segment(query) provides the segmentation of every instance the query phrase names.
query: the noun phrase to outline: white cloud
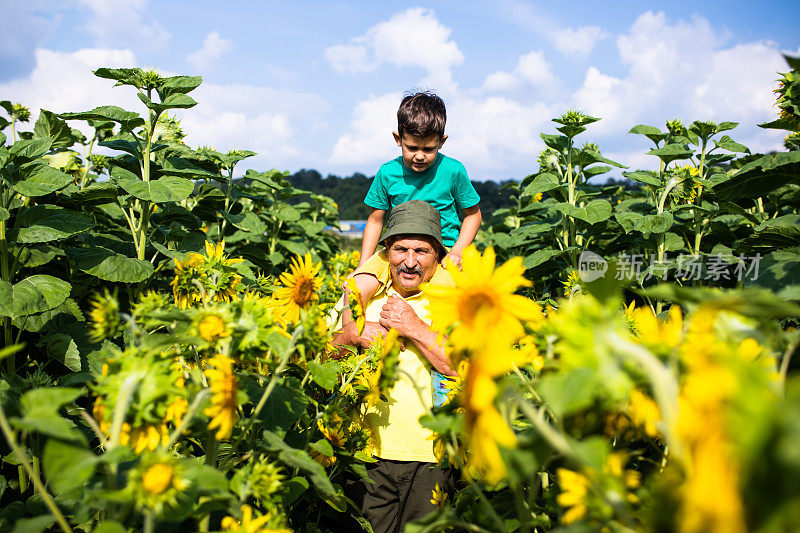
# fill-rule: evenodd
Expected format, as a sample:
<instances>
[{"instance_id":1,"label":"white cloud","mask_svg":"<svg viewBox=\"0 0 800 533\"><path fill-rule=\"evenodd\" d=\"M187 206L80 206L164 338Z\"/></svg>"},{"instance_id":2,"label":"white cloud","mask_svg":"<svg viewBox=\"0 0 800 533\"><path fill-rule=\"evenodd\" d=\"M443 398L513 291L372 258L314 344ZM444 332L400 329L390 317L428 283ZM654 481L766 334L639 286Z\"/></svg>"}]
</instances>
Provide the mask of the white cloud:
<instances>
[{"instance_id":1,"label":"white cloud","mask_svg":"<svg viewBox=\"0 0 800 533\"><path fill-rule=\"evenodd\" d=\"M453 118L448 121L449 137L443 151L463 162L474 179L513 177L520 178L516 169L533 167L537 155L544 147L538 132L548 130L553 111L551 107L541 102L521 102L502 97L494 96L482 100L463 97L457 97L448 102L448 115Z\"/></svg>"},{"instance_id":2,"label":"white cloud","mask_svg":"<svg viewBox=\"0 0 800 533\"><path fill-rule=\"evenodd\" d=\"M90 10L91 16L86 25L86 29L95 37L95 44L99 47L107 47L158 50L167 44L171 36L157 21L145 15L148 0L78 0L78 2Z\"/></svg>"},{"instance_id":3,"label":"white cloud","mask_svg":"<svg viewBox=\"0 0 800 533\"><path fill-rule=\"evenodd\" d=\"M607 37L606 32L597 26L586 26L577 28L568 28L557 30L550 32L550 37L557 49L566 55L582 56L585 57L591 52L598 41Z\"/></svg>"},{"instance_id":4,"label":"white cloud","mask_svg":"<svg viewBox=\"0 0 800 533\"><path fill-rule=\"evenodd\" d=\"M759 129L754 124L774 119L774 97L771 92L776 73L786 66L774 42L751 42L725 47L730 36L726 31L714 29L707 20L699 17L672 22L662 13L647 12L639 16L627 33L618 37L617 44L621 61L629 70L622 76L616 77L605 74L595 67L588 68L582 86L573 94L573 104L581 111L604 118L590 129L594 134L619 143L621 134L637 124L644 123L663 128L666 120L678 117L687 123L696 120L735 121L742 125L729 134L743 144L753 143L751 148L761 150L780 147L779 139ZM768 146L772 137L776 144Z\"/></svg>"},{"instance_id":5,"label":"white cloud","mask_svg":"<svg viewBox=\"0 0 800 533\"><path fill-rule=\"evenodd\" d=\"M516 68L515 73L533 85L540 85L553 82L555 78L551 70L550 66L546 61L544 57L544 52L540 51L534 51L520 57Z\"/></svg>"},{"instance_id":6,"label":"white cloud","mask_svg":"<svg viewBox=\"0 0 800 533\"><path fill-rule=\"evenodd\" d=\"M550 64L546 61L544 51L533 51L527 54L520 56L513 72L498 71L486 77L481 90L488 92L506 92L515 90L525 83L536 86L552 85L556 82L556 78L552 71Z\"/></svg>"},{"instance_id":7,"label":"white cloud","mask_svg":"<svg viewBox=\"0 0 800 533\"><path fill-rule=\"evenodd\" d=\"M212 146L223 152L236 148L255 151L259 155L243 163L243 168L292 168L307 167L320 164L319 148L304 134L317 126L320 118L329 110L326 102L317 95L262 86L239 84L216 84L204 83L190 94L199 104L193 108L180 112L181 126L187 134L185 142L193 147Z\"/></svg>"},{"instance_id":8,"label":"white cloud","mask_svg":"<svg viewBox=\"0 0 800 533\"><path fill-rule=\"evenodd\" d=\"M187 135L185 142L193 147L208 145L226 151L235 148L252 150L260 154L242 164L240 168L294 168L324 165L319 148L304 132L320 131L320 120L329 110L326 102L317 95L253 85L219 85L204 83L190 94L199 104L190 109L176 112ZM138 61L132 51L111 49L84 49L71 53L39 49L36 53L36 64L29 76L0 84L0 94L14 102L19 102L31 108L32 121L21 129L31 129L41 107L57 113L89 110L101 105L115 105L141 113L145 110L132 87L114 87L114 81L95 77L91 71L99 67L135 67ZM83 121L71 121L70 125L89 133Z\"/></svg>"},{"instance_id":9,"label":"white cloud","mask_svg":"<svg viewBox=\"0 0 800 533\"><path fill-rule=\"evenodd\" d=\"M597 42L607 37L607 33L599 26L563 27L559 21L539 11L529 3L518 0L502 0L497 7L499 11L504 12L506 17L515 24L525 28L547 39L562 53L567 56L586 57L594 48Z\"/></svg>"},{"instance_id":10,"label":"white cloud","mask_svg":"<svg viewBox=\"0 0 800 533\"><path fill-rule=\"evenodd\" d=\"M217 64L223 55L233 50L233 40L222 38L218 31L211 31L205 39L201 48L187 56L187 60L194 65L197 69L204 70L211 68Z\"/></svg>"},{"instance_id":11,"label":"white cloud","mask_svg":"<svg viewBox=\"0 0 800 533\"><path fill-rule=\"evenodd\" d=\"M72 53L58 52L40 48L35 51L36 65L27 78L20 78L0 84L0 93L7 99L21 103L31 109L33 121L38 115L38 111L42 108L58 113L90 110L100 105L112 104L132 109L139 109L142 105L133 92L122 87L114 88L114 81L95 77L91 71L101 67L133 67L136 63L135 56L131 50L108 49L82 49ZM72 127L78 127L77 121Z\"/></svg>"},{"instance_id":12,"label":"white cloud","mask_svg":"<svg viewBox=\"0 0 800 533\"><path fill-rule=\"evenodd\" d=\"M376 170L378 165L400 154L392 138L391 132L397 129L396 116L397 108L402 97L401 93L390 93L377 97L371 97L357 104L353 112L353 119L351 123L350 131L340 136L334 146L328 161L331 165L344 168L349 167L372 167Z\"/></svg>"},{"instance_id":13,"label":"white cloud","mask_svg":"<svg viewBox=\"0 0 800 533\"><path fill-rule=\"evenodd\" d=\"M388 64L400 67L418 67L424 69L427 73L424 79L425 83L440 91L455 90L451 71L453 67L462 63L465 57L454 41L450 39L451 29L439 22L432 10L418 7L413 7L401 12L397 13L387 20L369 28L365 34L351 39L349 43L336 45L326 49L325 56L332 67L340 73L353 73L373 71L382 65Z\"/></svg>"},{"instance_id":14,"label":"white cloud","mask_svg":"<svg viewBox=\"0 0 800 533\"><path fill-rule=\"evenodd\" d=\"M519 87L520 83L518 77L511 73L503 71L497 71L497 72L490 74L485 80L482 87L483 90L489 92L505 92L513 90Z\"/></svg>"},{"instance_id":15,"label":"white cloud","mask_svg":"<svg viewBox=\"0 0 800 533\"><path fill-rule=\"evenodd\" d=\"M369 62L369 52L366 46L358 43L365 39L354 39L349 45L337 45L327 48L324 53L331 66L339 73L353 73L366 72L376 68L376 64Z\"/></svg>"}]
</instances>

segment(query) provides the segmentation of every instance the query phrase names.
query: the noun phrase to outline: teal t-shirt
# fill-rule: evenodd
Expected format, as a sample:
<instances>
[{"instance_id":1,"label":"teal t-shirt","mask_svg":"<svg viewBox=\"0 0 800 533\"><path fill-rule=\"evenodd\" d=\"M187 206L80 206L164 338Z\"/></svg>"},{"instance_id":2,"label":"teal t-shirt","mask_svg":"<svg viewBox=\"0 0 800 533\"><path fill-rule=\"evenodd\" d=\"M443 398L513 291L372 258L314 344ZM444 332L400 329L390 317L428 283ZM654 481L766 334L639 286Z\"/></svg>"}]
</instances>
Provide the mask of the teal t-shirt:
<instances>
[{"instance_id":1,"label":"teal t-shirt","mask_svg":"<svg viewBox=\"0 0 800 533\"><path fill-rule=\"evenodd\" d=\"M481 199L469 180L464 165L457 160L438 152L436 160L429 168L422 172L416 172L404 166L400 157L383 164L379 169L364 200L365 204L376 209L389 210L395 206L414 199L424 200L434 206L441 213L442 238L445 245L449 248L455 244L460 230L458 211L477 205Z\"/></svg>"}]
</instances>

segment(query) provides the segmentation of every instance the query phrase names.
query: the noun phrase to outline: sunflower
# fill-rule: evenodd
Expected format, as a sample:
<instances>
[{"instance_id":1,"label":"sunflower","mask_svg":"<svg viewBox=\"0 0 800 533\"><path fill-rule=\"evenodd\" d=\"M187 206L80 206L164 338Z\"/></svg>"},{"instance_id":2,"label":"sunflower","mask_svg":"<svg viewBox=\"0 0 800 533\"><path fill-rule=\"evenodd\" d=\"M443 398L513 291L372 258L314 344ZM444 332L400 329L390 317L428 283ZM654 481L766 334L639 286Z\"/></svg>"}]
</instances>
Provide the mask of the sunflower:
<instances>
[{"instance_id":1,"label":"sunflower","mask_svg":"<svg viewBox=\"0 0 800 533\"><path fill-rule=\"evenodd\" d=\"M156 495L161 494L174 484L180 483L174 476L174 467L168 463L156 463L149 467L144 473L142 477L142 485L145 492Z\"/></svg>"},{"instance_id":2,"label":"sunflower","mask_svg":"<svg viewBox=\"0 0 800 533\"><path fill-rule=\"evenodd\" d=\"M232 332L228 325L226 318L219 313L215 312L203 313L196 322L196 328L199 336L209 343L214 343L223 338L229 337Z\"/></svg>"},{"instance_id":3,"label":"sunflower","mask_svg":"<svg viewBox=\"0 0 800 533\"><path fill-rule=\"evenodd\" d=\"M495 251L490 247L481 255L473 245L464 250L461 271L453 265L446 267L454 280L454 287L430 286L426 288L432 321L440 329L453 328L449 335L449 342L458 350L478 351L489 342L510 343L522 336L524 331L521 320L538 321L542 316L541 306L525 297L513 294L519 287L529 286L530 282L522 276L524 270L521 257L514 257L495 270Z\"/></svg>"},{"instance_id":4,"label":"sunflower","mask_svg":"<svg viewBox=\"0 0 800 533\"><path fill-rule=\"evenodd\" d=\"M570 270L567 276L565 281L562 281L562 285L564 290L564 296L570 298L581 290L581 279L579 273L575 270Z\"/></svg>"},{"instance_id":5,"label":"sunflower","mask_svg":"<svg viewBox=\"0 0 800 533\"><path fill-rule=\"evenodd\" d=\"M430 503L435 506L440 510L444 507L447 499L447 496L441 488L438 483L437 483L432 491L432 497Z\"/></svg>"},{"instance_id":6,"label":"sunflower","mask_svg":"<svg viewBox=\"0 0 800 533\"><path fill-rule=\"evenodd\" d=\"M322 286L322 280L316 277L321 267L321 263L314 265L309 252L303 257L293 258L289 273L282 273L279 279L283 286L274 291L275 304L283 308L288 322L298 322L300 310L308 307L311 302L319 298L318 292Z\"/></svg>"},{"instance_id":7,"label":"sunflower","mask_svg":"<svg viewBox=\"0 0 800 533\"><path fill-rule=\"evenodd\" d=\"M321 418L317 422L317 426L323 435L333 446L340 447L344 447L346 441L346 437L342 425L342 418L335 412L325 424Z\"/></svg>"},{"instance_id":8,"label":"sunflower","mask_svg":"<svg viewBox=\"0 0 800 533\"><path fill-rule=\"evenodd\" d=\"M242 262L242 258L228 258L224 253L225 242L223 241L216 244L205 242L205 255L193 252L188 254L183 261L175 259L175 277L171 283L176 304L179 308L184 309L203 300L204 295L217 301L229 301L238 299L238 289L241 278L232 265Z\"/></svg>"},{"instance_id":9,"label":"sunflower","mask_svg":"<svg viewBox=\"0 0 800 533\"><path fill-rule=\"evenodd\" d=\"M256 499L263 502L269 500L269 498L281 488L286 477L279 463L274 463L265 457L262 457L254 462L251 471L247 478L251 492Z\"/></svg>"},{"instance_id":10,"label":"sunflower","mask_svg":"<svg viewBox=\"0 0 800 533\"><path fill-rule=\"evenodd\" d=\"M561 492L556 498L557 503L567 509L561 519L564 525L570 525L580 520L586 516L587 512L586 500L589 486L589 479L582 474L574 471L563 468L558 468L557 471L558 482L561 488Z\"/></svg>"},{"instance_id":11,"label":"sunflower","mask_svg":"<svg viewBox=\"0 0 800 533\"><path fill-rule=\"evenodd\" d=\"M209 386L213 394L210 406L203 412L212 419L208 426L209 430L217 429L216 440L223 440L230 437L234 425L238 419L238 403L237 399L238 393L238 381L232 369L232 359L222 354L217 354L208 361L208 367L204 372L209 381Z\"/></svg>"},{"instance_id":12,"label":"sunflower","mask_svg":"<svg viewBox=\"0 0 800 533\"><path fill-rule=\"evenodd\" d=\"M240 533L291 533L291 529L285 527L283 517L270 512L265 515L258 516L254 516L253 509L250 505L244 504L241 508L242 517L241 521L237 520L231 516L224 517L220 524L224 531Z\"/></svg>"},{"instance_id":13,"label":"sunflower","mask_svg":"<svg viewBox=\"0 0 800 533\"><path fill-rule=\"evenodd\" d=\"M133 495L138 509L144 508L153 510L157 514L161 514L165 508L175 506L179 498L184 494L190 483L189 479L186 479L183 465L173 457L164 453L146 453L135 468L131 470L126 488Z\"/></svg>"},{"instance_id":14,"label":"sunflower","mask_svg":"<svg viewBox=\"0 0 800 533\"><path fill-rule=\"evenodd\" d=\"M633 322L641 342L646 345L652 347L665 346L669 348L675 348L680 343L683 336L683 317L679 306L673 305L670 309L666 321L660 321L649 307L644 307L633 310L631 314L633 318Z\"/></svg>"},{"instance_id":15,"label":"sunflower","mask_svg":"<svg viewBox=\"0 0 800 533\"><path fill-rule=\"evenodd\" d=\"M203 256L196 253L189 253L183 261L175 259L175 276L171 284L173 288L173 294L176 306L183 310L189 307L195 302L202 300L202 293L195 284L193 280L198 280L202 285L207 277L203 267Z\"/></svg>"},{"instance_id":16,"label":"sunflower","mask_svg":"<svg viewBox=\"0 0 800 533\"><path fill-rule=\"evenodd\" d=\"M140 454L146 450L155 451L161 445L166 446L169 440L169 432L168 427L164 424L159 424L146 424L126 431L123 428L123 433L120 438L120 444L130 444L133 448L135 453Z\"/></svg>"},{"instance_id":17,"label":"sunflower","mask_svg":"<svg viewBox=\"0 0 800 533\"><path fill-rule=\"evenodd\" d=\"M657 403L637 389L633 389L630 394L630 400L627 409L632 421L637 427L642 429L647 436L654 438L660 433L655 425L661 421L661 413Z\"/></svg>"},{"instance_id":18,"label":"sunflower","mask_svg":"<svg viewBox=\"0 0 800 533\"><path fill-rule=\"evenodd\" d=\"M116 290L113 295L105 288L103 294L95 293L91 302L92 307L89 314L92 324L90 331L90 340L93 342L99 342L104 339L115 337L121 330L122 326L119 315L119 306L116 295Z\"/></svg>"},{"instance_id":19,"label":"sunflower","mask_svg":"<svg viewBox=\"0 0 800 533\"><path fill-rule=\"evenodd\" d=\"M180 424L183 417L186 413L188 408L188 401L184 398L178 395L168 407L164 420L166 422L173 422L177 428Z\"/></svg>"},{"instance_id":20,"label":"sunflower","mask_svg":"<svg viewBox=\"0 0 800 533\"><path fill-rule=\"evenodd\" d=\"M505 358L484 357L474 361L469 367L464 383L461 400L465 415L465 431L470 455L469 459L470 465L488 484L496 484L505 478L508 473L498 447L513 448L517 445L515 435L495 406L494 401L497 394L497 387L493 377L510 368L504 364L495 365Z\"/></svg>"},{"instance_id":21,"label":"sunflower","mask_svg":"<svg viewBox=\"0 0 800 533\"><path fill-rule=\"evenodd\" d=\"M204 262L207 270L210 274L207 278L207 283L206 290L212 291L213 297L216 301L230 301L238 299L238 286L242 278L234 269L232 265L245 261L240 258L229 258L224 254L225 242L222 241L216 244L209 242L205 242L206 255Z\"/></svg>"},{"instance_id":22,"label":"sunflower","mask_svg":"<svg viewBox=\"0 0 800 533\"><path fill-rule=\"evenodd\" d=\"M348 306L350 310L352 320L356 323L358 334L361 335L365 326L366 320L365 309L361 292L353 278L349 278L345 281L346 285L348 298Z\"/></svg>"}]
</instances>

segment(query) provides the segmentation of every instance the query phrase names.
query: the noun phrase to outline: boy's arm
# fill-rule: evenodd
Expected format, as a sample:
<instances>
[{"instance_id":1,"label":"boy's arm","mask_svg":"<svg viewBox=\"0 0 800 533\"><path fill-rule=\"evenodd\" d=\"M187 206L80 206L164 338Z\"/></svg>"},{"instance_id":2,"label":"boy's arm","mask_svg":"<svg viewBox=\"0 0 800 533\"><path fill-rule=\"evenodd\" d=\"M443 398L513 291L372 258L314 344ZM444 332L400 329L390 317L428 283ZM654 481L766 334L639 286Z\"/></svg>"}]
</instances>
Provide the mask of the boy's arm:
<instances>
[{"instance_id":1,"label":"boy's arm","mask_svg":"<svg viewBox=\"0 0 800 533\"><path fill-rule=\"evenodd\" d=\"M458 238L456 242L447 255L445 259L450 258L460 268L462 252L472 243L480 227L482 220L482 215L479 207L477 204L469 208L463 209L463 218ZM445 266L445 260L443 260L441 265Z\"/></svg>"},{"instance_id":2,"label":"boy's arm","mask_svg":"<svg viewBox=\"0 0 800 533\"><path fill-rule=\"evenodd\" d=\"M367 304L377 291L381 284L379 280L374 275L367 273L354 273L352 277L361 295L361 305L362 309L366 309ZM349 300L350 290L346 283L344 286L344 307L341 318L343 326L349 324L352 320L352 315L348 304Z\"/></svg>"},{"instance_id":3,"label":"boy's arm","mask_svg":"<svg viewBox=\"0 0 800 533\"><path fill-rule=\"evenodd\" d=\"M373 208L371 213L366 221L362 241L362 248L358 267L363 265L374 253L378 243L383 226L385 210Z\"/></svg>"}]
</instances>

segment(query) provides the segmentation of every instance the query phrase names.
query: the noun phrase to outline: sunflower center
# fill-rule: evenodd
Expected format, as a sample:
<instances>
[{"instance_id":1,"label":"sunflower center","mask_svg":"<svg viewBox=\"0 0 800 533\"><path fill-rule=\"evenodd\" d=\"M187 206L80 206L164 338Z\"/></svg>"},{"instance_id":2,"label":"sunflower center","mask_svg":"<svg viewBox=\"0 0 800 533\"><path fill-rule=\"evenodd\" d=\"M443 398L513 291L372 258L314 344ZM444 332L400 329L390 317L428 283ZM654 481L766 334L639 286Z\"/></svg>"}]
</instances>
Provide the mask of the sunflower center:
<instances>
[{"instance_id":1,"label":"sunflower center","mask_svg":"<svg viewBox=\"0 0 800 533\"><path fill-rule=\"evenodd\" d=\"M173 466L163 463L158 463L149 467L145 472L142 478L142 485L145 491L151 494L162 494L172 484L173 474Z\"/></svg>"},{"instance_id":2,"label":"sunflower center","mask_svg":"<svg viewBox=\"0 0 800 533\"><path fill-rule=\"evenodd\" d=\"M222 318L216 315L209 315L202 319L198 326L198 331L201 337L207 341L211 342L218 337L222 337L225 332L225 324Z\"/></svg>"},{"instance_id":3,"label":"sunflower center","mask_svg":"<svg viewBox=\"0 0 800 533\"><path fill-rule=\"evenodd\" d=\"M476 317L479 313L483 315L484 320L492 316L485 313L496 308L494 298L490 295L484 292L474 292L476 293L466 294L460 299L458 307L460 317L467 326L473 327Z\"/></svg>"},{"instance_id":4,"label":"sunflower center","mask_svg":"<svg viewBox=\"0 0 800 533\"><path fill-rule=\"evenodd\" d=\"M307 278L303 278L296 284L294 299L295 303L299 306L303 306L311 300L313 293L313 284L311 280Z\"/></svg>"}]
</instances>

